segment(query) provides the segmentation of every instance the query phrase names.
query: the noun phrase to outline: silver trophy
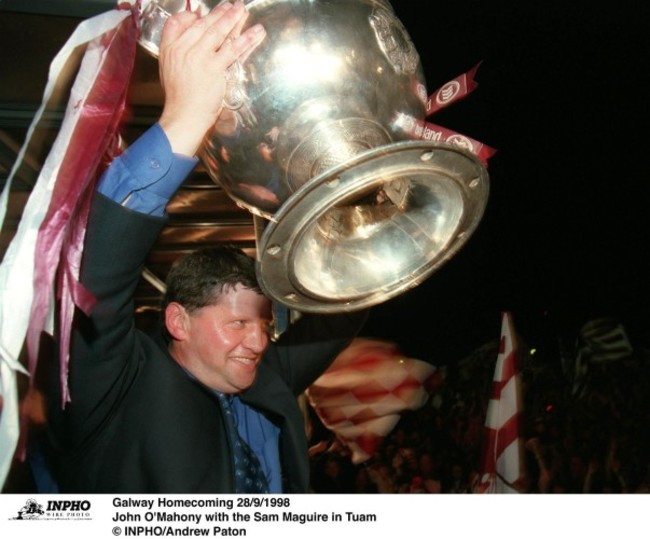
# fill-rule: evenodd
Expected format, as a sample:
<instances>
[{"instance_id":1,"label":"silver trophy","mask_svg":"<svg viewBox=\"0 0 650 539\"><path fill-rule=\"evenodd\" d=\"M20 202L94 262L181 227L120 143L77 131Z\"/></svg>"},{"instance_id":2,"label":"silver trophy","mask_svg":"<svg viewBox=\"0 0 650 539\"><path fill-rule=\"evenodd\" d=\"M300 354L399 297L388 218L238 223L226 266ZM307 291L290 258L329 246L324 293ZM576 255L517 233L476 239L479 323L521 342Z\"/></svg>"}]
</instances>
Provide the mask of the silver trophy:
<instances>
[{"instance_id":1,"label":"silver trophy","mask_svg":"<svg viewBox=\"0 0 650 539\"><path fill-rule=\"evenodd\" d=\"M479 223L487 203L489 184L486 168L474 155L458 146L412 139L406 126L424 121L427 95L419 56L408 34L387 0L255 0L246 2L250 14L246 25L262 23L268 37L247 59L230 67L223 115L204 141L200 157L211 178L239 205L253 214L257 230L257 267L260 284L267 295L291 309L306 312L352 311L381 303L421 283L463 246ZM156 57L162 28L169 15L186 9L187 0L152 0L143 11L140 44ZM200 0L191 6L206 12L220 2Z\"/></svg>"}]
</instances>

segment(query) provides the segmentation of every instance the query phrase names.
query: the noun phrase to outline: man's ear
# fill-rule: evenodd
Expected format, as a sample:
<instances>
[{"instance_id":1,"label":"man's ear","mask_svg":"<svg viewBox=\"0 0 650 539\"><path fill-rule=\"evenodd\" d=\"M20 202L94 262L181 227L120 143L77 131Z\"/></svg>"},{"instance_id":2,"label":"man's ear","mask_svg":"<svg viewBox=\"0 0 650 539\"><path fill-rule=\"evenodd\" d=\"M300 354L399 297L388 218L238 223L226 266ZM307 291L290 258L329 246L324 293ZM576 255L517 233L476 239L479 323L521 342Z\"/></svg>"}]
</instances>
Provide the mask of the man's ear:
<instances>
[{"instance_id":1,"label":"man's ear","mask_svg":"<svg viewBox=\"0 0 650 539\"><path fill-rule=\"evenodd\" d=\"M187 312L183 306L175 302L172 302L167 305L165 309L165 324L167 330L173 339L181 341L186 340L188 335L187 331L188 327L188 316Z\"/></svg>"}]
</instances>

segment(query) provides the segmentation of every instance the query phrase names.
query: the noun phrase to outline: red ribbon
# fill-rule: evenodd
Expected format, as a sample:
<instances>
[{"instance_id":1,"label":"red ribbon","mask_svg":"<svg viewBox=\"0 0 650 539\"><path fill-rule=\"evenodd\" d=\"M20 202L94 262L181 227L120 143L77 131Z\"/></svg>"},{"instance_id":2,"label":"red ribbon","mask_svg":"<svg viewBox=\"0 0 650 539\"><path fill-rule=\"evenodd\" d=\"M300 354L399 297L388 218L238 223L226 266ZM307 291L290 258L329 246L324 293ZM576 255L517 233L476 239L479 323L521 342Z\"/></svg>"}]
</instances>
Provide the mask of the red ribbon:
<instances>
[{"instance_id":1,"label":"red ribbon","mask_svg":"<svg viewBox=\"0 0 650 539\"><path fill-rule=\"evenodd\" d=\"M438 141L456 145L469 151L474 154L487 166L488 159L496 153L496 150L472 138L457 132L429 122L416 122L414 129L415 136L419 139L426 140Z\"/></svg>"},{"instance_id":2,"label":"red ribbon","mask_svg":"<svg viewBox=\"0 0 650 539\"><path fill-rule=\"evenodd\" d=\"M137 17L137 7L128 6L133 12L114 30L103 35L99 44L104 50L101 68L83 103L71 104L82 107L69 144L58 171L48 212L38 232L34 276L34 294L27 339L30 372L35 372L39 351L39 340L44 328L51 299L51 289L58 270L57 295L59 302L59 348L61 363L61 379L64 403L70 399L67 389L67 369L72 321L75 305L88 314L95 302L94 298L79 282L81 259L90 203L98 179L105 165L104 156L115 143L119 125L124 113L128 88L134 64L139 27Z\"/></svg>"},{"instance_id":3,"label":"red ribbon","mask_svg":"<svg viewBox=\"0 0 650 539\"><path fill-rule=\"evenodd\" d=\"M426 116L428 117L432 115L436 112L454 103L463 99L473 91L479 85L474 81L474 77L481 63L480 61L469 71L448 82L429 96L426 108Z\"/></svg>"},{"instance_id":4,"label":"red ribbon","mask_svg":"<svg viewBox=\"0 0 650 539\"><path fill-rule=\"evenodd\" d=\"M486 167L489 159L495 154L496 150L472 138L457 132L429 122L416 119L399 113L394 119L394 124L403 130L413 139L443 142L457 145L469 151L477 156ZM480 61L469 71L453 79L431 94L426 103L426 113L427 117L444 108L467 97L478 85L473 79L480 65Z\"/></svg>"}]
</instances>

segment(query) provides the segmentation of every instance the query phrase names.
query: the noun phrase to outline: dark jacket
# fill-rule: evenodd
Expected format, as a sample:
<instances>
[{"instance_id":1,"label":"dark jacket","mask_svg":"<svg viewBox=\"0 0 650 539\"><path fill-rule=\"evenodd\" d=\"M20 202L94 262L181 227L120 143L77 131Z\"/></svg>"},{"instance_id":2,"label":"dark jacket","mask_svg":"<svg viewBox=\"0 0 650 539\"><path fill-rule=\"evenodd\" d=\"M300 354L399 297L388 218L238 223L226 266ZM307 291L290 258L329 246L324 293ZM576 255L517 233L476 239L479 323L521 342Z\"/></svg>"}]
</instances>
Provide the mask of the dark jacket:
<instances>
[{"instance_id":1,"label":"dark jacket","mask_svg":"<svg viewBox=\"0 0 650 539\"><path fill-rule=\"evenodd\" d=\"M135 329L132 296L139 279L147 253L164 225L165 220L127 210L99 194L94 200L87 232L81 281L95 296L98 302L90 317L77 315L71 351L69 382L72 402L63 411L55 405L51 421L60 458L56 473L62 492L115 493L228 493L235 492L231 452L220 405L210 390L188 376L170 356L162 338L152 338ZM295 399L321 374L356 333L365 318L364 312L344 315L304 316L271 345L258 369L257 379L252 387L241 395L242 400L263 412L280 427L280 452L285 492L305 492L309 485L309 465L303 418Z\"/></svg>"}]
</instances>

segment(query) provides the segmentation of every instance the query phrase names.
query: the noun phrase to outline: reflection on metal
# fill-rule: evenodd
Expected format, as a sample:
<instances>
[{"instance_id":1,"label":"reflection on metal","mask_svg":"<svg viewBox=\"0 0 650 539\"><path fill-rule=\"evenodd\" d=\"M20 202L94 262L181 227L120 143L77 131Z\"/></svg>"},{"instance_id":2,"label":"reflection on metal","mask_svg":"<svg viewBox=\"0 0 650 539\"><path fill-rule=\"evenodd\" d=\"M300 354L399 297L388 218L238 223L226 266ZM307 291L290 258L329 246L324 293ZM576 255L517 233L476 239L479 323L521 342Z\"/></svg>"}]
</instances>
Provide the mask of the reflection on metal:
<instances>
[{"instance_id":1,"label":"reflection on metal","mask_svg":"<svg viewBox=\"0 0 650 539\"><path fill-rule=\"evenodd\" d=\"M383 301L418 284L458 251L478 225L488 198L487 170L474 156L454 146L412 140L402 127L404 118L423 121L427 94L419 58L407 32L385 0L254 0L246 3L250 13L247 24L263 23L269 37L249 56L230 68L223 116L206 137L200 158L209 175L240 206L255 215L258 273L262 287L272 299L303 312L332 312L364 308ZM153 0L143 15L141 45L156 56L162 27L169 14L185 9L186 0ZM204 11L214 7L217 1L198 1Z\"/></svg>"},{"instance_id":2,"label":"reflection on metal","mask_svg":"<svg viewBox=\"0 0 650 539\"><path fill-rule=\"evenodd\" d=\"M461 248L480 222L488 195L488 180L485 168L474 155L457 148L416 141L391 144L365 153L315 178L293 195L277 213L258 242L260 276L263 288L286 305L301 311L326 312L343 309L354 310L382 302L419 284Z\"/></svg>"}]
</instances>

